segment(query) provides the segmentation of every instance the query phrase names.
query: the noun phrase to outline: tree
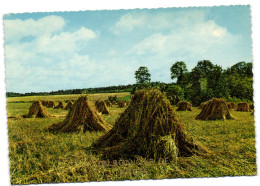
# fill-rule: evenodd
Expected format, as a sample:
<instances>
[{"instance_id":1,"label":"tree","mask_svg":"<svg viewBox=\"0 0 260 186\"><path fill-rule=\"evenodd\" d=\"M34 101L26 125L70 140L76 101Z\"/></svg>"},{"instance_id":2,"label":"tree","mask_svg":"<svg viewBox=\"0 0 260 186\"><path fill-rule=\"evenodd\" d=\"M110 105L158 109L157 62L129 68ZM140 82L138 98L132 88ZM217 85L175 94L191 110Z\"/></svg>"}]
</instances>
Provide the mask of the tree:
<instances>
[{"instance_id":1,"label":"tree","mask_svg":"<svg viewBox=\"0 0 260 186\"><path fill-rule=\"evenodd\" d=\"M239 74L241 77L241 75L244 76L253 77L252 67L252 63L251 62L247 63L242 61L242 62L237 63L230 68L229 67L226 71L226 73L230 75L231 74Z\"/></svg>"},{"instance_id":2,"label":"tree","mask_svg":"<svg viewBox=\"0 0 260 186\"><path fill-rule=\"evenodd\" d=\"M209 99L213 98L211 97L224 98L228 98L229 96L229 90L226 78L224 74L223 75L223 70L221 66L215 65L214 66L211 72L208 76L208 92L213 93L211 94L208 93L209 97L210 95Z\"/></svg>"},{"instance_id":3,"label":"tree","mask_svg":"<svg viewBox=\"0 0 260 186\"><path fill-rule=\"evenodd\" d=\"M204 60L198 62L196 67L193 68L191 73L190 76L191 87L187 88L187 99L191 100L192 104L196 106L198 106L200 103L205 101L209 99L209 95L210 96L214 94L214 90L208 87L209 84L208 81L210 74L212 74L213 68L214 70L214 65L208 60Z\"/></svg>"},{"instance_id":4,"label":"tree","mask_svg":"<svg viewBox=\"0 0 260 186\"><path fill-rule=\"evenodd\" d=\"M151 78L151 76L147 67L141 66L135 73L136 83L139 84L149 84L151 79L150 76Z\"/></svg>"},{"instance_id":5,"label":"tree","mask_svg":"<svg viewBox=\"0 0 260 186\"><path fill-rule=\"evenodd\" d=\"M171 66L170 70L171 72L171 79L173 79L177 78L177 83L181 81L182 77L183 74L187 72L188 72L185 62L181 61L179 61L175 63Z\"/></svg>"},{"instance_id":6,"label":"tree","mask_svg":"<svg viewBox=\"0 0 260 186\"><path fill-rule=\"evenodd\" d=\"M204 77L208 76L211 71L213 70L214 66L209 60L202 60L204 61L200 61L198 62L196 67L195 67L197 72L200 77Z\"/></svg>"}]
</instances>

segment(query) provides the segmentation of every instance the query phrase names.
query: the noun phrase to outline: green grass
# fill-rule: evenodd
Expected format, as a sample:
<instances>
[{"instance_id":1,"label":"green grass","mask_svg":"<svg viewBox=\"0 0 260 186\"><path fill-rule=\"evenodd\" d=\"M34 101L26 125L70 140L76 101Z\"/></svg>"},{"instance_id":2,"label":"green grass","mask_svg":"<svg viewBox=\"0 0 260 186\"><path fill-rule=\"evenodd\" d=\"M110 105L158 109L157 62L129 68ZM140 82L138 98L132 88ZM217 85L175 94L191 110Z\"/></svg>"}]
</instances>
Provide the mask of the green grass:
<instances>
[{"instance_id":1,"label":"green grass","mask_svg":"<svg viewBox=\"0 0 260 186\"><path fill-rule=\"evenodd\" d=\"M187 157L180 157L174 162L166 162L157 163L139 158L139 162L143 162L141 166L133 162L121 161L120 165L112 161L106 165L104 160L99 155L93 154L87 149L94 141L104 134L103 132L73 133L54 134L44 131L46 127L52 124L63 120L68 111L60 109L47 109L55 118L45 119L30 118L18 119L13 118L8 120L9 151L11 184L31 184L36 183L100 181L111 180L125 180L154 179L186 177L210 177L229 176L256 175L256 157L254 116L247 112L230 112L237 118L236 120L216 121L200 121L193 119L201 111L195 107L192 112L186 111L177 112L180 117L181 121L185 123L187 133L206 146L212 151L212 156L208 157L195 156ZM15 103L8 101L7 108L8 116L26 115L31 104L30 102L20 103ZM109 124L113 125L124 109L113 106L110 110L112 115L103 115L103 117ZM60 96L51 97L47 96L40 99L46 99L63 100L64 96ZM105 95L101 94L92 95L93 101ZM26 101L39 98L34 98L26 97ZM128 95L120 95L125 98ZM11 101L17 101L13 97Z\"/></svg>"},{"instance_id":2,"label":"green grass","mask_svg":"<svg viewBox=\"0 0 260 186\"><path fill-rule=\"evenodd\" d=\"M117 101L130 101L131 97L131 95L129 95L119 98L117 98Z\"/></svg>"}]
</instances>

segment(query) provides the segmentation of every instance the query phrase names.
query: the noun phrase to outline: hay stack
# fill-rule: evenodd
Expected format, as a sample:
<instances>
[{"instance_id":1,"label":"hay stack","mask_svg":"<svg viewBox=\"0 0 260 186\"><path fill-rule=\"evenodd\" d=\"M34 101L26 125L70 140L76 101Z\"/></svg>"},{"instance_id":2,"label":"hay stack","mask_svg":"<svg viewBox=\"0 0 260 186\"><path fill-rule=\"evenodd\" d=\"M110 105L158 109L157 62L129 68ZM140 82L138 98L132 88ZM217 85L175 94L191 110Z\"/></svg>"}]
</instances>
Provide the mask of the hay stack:
<instances>
[{"instance_id":1,"label":"hay stack","mask_svg":"<svg viewBox=\"0 0 260 186\"><path fill-rule=\"evenodd\" d=\"M71 110L69 112L65 120L59 123L51 125L48 129L49 131L56 132L74 132L99 131L107 131L111 129L110 125L107 124L96 110L93 104L91 104L87 97L88 96L82 96L78 98L78 99L73 105Z\"/></svg>"},{"instance_id":2,"label":"hay stack","mask_svg":"<svg viewBox=\"0 0 260 186\"><path fill-rule=\"evenodd\" d=\"M210 100L203 105L200 114L196 116L196 119L199 120L211 120L228 119L234 119L234 118L229 112L229 110L227 104L225 100L221 98L214 98Z\"/></svg>"},{"instance_id":3,"label":"hay stack","mask_svg":"<svg viewBox=\"0 0 260 186\"><path fill-rule=\"evenodd\" d=\"M28 114L23 116L23 117L28 118L50 118L51 116L45 109L42 104L41 101L34 101L31 106L29 110L29 113Z\"/></svg>"},{"instance_id":4,"label":"hay stack","mask_svg":"<svg viewBox=\"0 0 260 186\"><path fill-rule=\"evenodd\" d=\"M95 106L98 112L99 112L103 114L110 114L110 113L105 102L102 100L100 99L95 102Z\"/></svg>"},{"instance_id":5,"label":"hay stack","mask_svg":"<svg viewBox=\"0 0 260 186\"><path fill-rule=\"evenodd\" d=\"M57 109L61 109L59 108L63 109L64 107L64 106L63 102L59 101L58 105L54 108Z\"/></svg>"},{"instance_id":6,"label":"hay stack","mask_svg":"<svg viewBox=\"0 0 260 186\"><path fill-rule=\"evenodd\" d=\"M124 101L120 101L117 103L119 108L123 108L126 107L126 103Z\"/></svg>"},{"instance_id":7,"label":"hay stack","mask_svg":"<svg viewBox=\"0 0 260 186\"><path fill-rule=\"evenodd\" d=\"M55 102L53 101L49 101L47 107L50 108L54 108L55 106Z\"/></svg>"},{"instance_id":8,"label":"hay stack","mask_svg":"<svg viewBox=\"0 0 260 186\"><path fill-rule=\"evenodd\" d=\"M250 109L253 110L254 110L254 103L250 104Z\"/></svg>"},{"instance_id":9,"label":"hay stack","mask_svg":"<svg viewBox=\"0 0 260 186\"><path fill-rule=\"evenodd\" d=\"M251 111L250 108L249 104L244 102L245 103L238 103L236 111L249 112Z\"/></svg>"},{"instance_id":10,"label":"hay stack","mask_svg":"<svg viewBox=\"0 0 260 186\"><path fill-rule=\"evenodd\" d=\"M71 109L73 104L72 101L68 101L67 106L66 104L65 110L70 110Z\"/></svg>"},{"instance_id":11,"label":"hay stack","mask_svg":"<svg viewBox=\"0 0 260 186\"><path fill-rule=\"evenodd\" d=\"M228 102L227 105L229 109L235 109L236 108L236 104L232 102Z\"/></svg>"},{"instance_id":12,"label":"hay stack","mask_svg":"<svg viewBox=\"0 0 260 186\"><path fill-rule=\"evenodd\" d=\"M47 106L49 102L48 100L42 100L41 102L43 106Z\"/></svg>"},{"instance_id":13,"label":"hay stack","mask_svg":"<svg viewBox=\"0 0 260 186\"><path fill-rule=\"evenodd\" d=\"M114 105L116 105L118 103L115 101L110 102Z\"/></svg>"},{"instance_id":14,"label":"hay stack","mask_svg":"<svg viewBox=\"0 0 260 186\"><path fill-rule=\"evenodd\" d=\"M176 111L192 111L192 104L188 102L184 101L179 101L177 105L177 107L178 107Z\"/></svg>"},{"instance_id":15,"label":"hay stack","mask_svg":"<svg viewBox=\"0 0 260 186\"><path fill-rule=\"evenodd\" d=\"M138 90L131 99L130 103L126 110L122 113L112 129L92 145L92 150L103 153L104 157L113 159L128 158L134 158L140 156L147 158L151 158L155 160L159 158L166 158L169 160L178 156L190 156L195 153L200 154L207 152L206 148L203 147L186 136L184 124L180 122L178 116L165 95L156 89L144 90Z\"/></svg>"},{"instance_id":16,"label":"hay stack","mask_svg":"<svg viewBox=\"0 0 260 186\"><path fill-rule=\"evenodd\" d=\"M108 107L112 107L112 103L108 100L105 100L105 102Z\"/></svg>"},{"instance_id":17,"label":"hay stack","mask_svg":"<svg viewBox=\"0 0 260 186\"><path fill-rule=\"evenodd\" d=\"M202 102L198 108L198 109L202 109L205 104L206 103L208 102Z\"/></svg>"}]
</instances>

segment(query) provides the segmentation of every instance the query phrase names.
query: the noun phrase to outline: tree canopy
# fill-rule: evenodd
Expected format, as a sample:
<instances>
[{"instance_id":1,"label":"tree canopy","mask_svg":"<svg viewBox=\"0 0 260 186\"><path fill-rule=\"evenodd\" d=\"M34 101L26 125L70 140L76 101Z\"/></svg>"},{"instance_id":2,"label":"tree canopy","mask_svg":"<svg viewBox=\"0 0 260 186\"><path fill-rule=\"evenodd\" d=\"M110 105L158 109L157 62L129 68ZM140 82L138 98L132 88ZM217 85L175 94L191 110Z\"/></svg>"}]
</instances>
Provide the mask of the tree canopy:
<instances>
[{"instance_id":1,"label":"tree canopy","mask_svg":"<svg viewBox=\"0 0 260 186\"><path fill-rule=\"evenodd\" d=\"M138 70L135 73L136 82L137 84L141 84L150 83L151 80L150 76L151 78L151 74L149 72L148 68L144 66L140 66Z\"/></svg>"}]
</instances>

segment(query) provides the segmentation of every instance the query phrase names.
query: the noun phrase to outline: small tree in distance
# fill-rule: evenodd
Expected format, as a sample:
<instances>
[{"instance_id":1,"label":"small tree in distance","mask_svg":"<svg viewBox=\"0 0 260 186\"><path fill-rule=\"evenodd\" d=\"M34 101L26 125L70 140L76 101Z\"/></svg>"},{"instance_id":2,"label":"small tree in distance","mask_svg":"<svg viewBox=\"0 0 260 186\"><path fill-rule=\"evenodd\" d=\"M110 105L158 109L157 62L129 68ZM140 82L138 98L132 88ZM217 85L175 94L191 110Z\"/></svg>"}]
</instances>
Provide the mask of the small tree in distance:
<instances>
[{"instance_id":1,"label":"small tree in distance","mask_svg":"<svg viewBox=\"0 0 260 186\"><path fill-rule=\"evenodd\" d=\"M143 66L140 66L138 70L135 73L136 83L139 84L145 84L150 83L151 79L150 76L151 78L151 74L149 72L148 68Z\"/></svg>"},{"instance_id":2,"label":"small tree in distance","mask_svg":"<svg viewBox=\"0 0 260 186\"><path fill-rule=\"evenodd\" d=\"M151 77L150 79L151 75L149 72L148 68L144 66L140 66L138 70L135 72L136 84L134 88L132 89L131 94L133 94L137 91L135 90L146 88L151 88L151 83L150 85Z\"/></svg>"},{"instance_id":3,"label":"small tree in distance","mask_svg":"<svg viewBox=\"0 0 260 186\"><path fill-rule=\"evenodd\" d=\"M177 82L180 82L183 74L187 72L188 72L185 62L181 61L179 61L175 63L171 66L170 70L171 72L171 79L173 79L177 78Z\"/></svg>"}]
</instances>

